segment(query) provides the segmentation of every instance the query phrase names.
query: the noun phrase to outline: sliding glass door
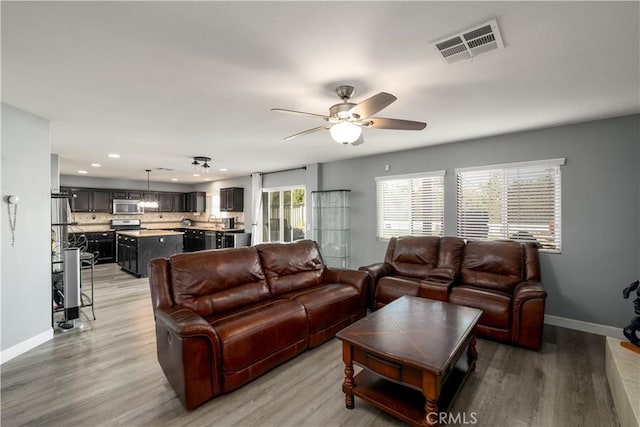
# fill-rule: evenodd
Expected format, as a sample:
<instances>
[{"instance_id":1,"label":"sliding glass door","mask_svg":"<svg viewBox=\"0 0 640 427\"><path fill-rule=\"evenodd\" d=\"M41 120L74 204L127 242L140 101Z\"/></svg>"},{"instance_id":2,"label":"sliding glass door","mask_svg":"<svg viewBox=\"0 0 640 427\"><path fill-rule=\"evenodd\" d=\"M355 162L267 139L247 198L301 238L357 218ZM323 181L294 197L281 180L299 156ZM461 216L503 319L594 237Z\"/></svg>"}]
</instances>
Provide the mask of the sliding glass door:
<instances>
[{"instance_id":1,"label":"sliding glass door","mask_svg":"<svg viewBox=\"0 0 640 427\"><path fill-rule=\"evenodd\" d=\"M286 188L277 188L263 190L262 202L263 222L263 242L290 242L303 239L305 238L305 187L298 187L292 188L288 187Z\"/></svg>"}]
</instances>

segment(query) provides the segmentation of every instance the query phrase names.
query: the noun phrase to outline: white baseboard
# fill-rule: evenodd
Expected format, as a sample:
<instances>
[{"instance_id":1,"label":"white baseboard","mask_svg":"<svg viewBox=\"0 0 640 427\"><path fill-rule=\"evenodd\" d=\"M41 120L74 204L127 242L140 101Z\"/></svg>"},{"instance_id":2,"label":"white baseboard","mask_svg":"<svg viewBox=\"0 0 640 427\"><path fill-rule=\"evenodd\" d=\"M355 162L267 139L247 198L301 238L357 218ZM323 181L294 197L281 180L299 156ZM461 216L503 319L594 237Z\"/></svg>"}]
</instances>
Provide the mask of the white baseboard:
<instances>
[{"instance_id":1,"label":"white baseboard","mask_svg":"<svg viewBox=\"0 0 640 427\"><path fill-rule=\"evenodd\" d=\"M52 339L53 339L54 333L53 328L43 332L20 343L0 352L0 364L3 364L8 361Z\"/></svg>"},{"instance_id":2,"label":"white baseboard","mask_svg":"<svg viewBox=\"0 0 640 427\"><path fill-rule=\"evenodd\" d=\"M603 325L572 319L556 316L548 315L544 315L544 323L569 329L582 331L599 335L614 337L619 339L626 340L622 331L622 328L618 328L610 326Z\"/></svg>"}]
</instances>

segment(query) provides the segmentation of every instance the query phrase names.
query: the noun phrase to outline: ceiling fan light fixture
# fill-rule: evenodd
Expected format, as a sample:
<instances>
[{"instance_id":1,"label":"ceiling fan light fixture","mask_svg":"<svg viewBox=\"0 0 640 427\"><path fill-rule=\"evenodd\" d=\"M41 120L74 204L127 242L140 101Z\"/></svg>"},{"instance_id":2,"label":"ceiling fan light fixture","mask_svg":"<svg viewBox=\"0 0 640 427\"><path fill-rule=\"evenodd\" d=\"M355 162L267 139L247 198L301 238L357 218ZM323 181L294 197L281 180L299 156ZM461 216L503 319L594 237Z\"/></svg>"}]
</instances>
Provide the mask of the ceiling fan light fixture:
<instances>
[{"instance_id":1,"label":"ceiling fan light fixture","mask_svg":"<svg viewBox=\"0 0 640 427\"><path fill-rule=\"evenodd\" d=\"M349 144L355 142L361 136L362 132L362 128L347 121L342 122L334 125L330 127L330 133L333 139L337 142L343 144Z\"/></svg>"}]
</instances>

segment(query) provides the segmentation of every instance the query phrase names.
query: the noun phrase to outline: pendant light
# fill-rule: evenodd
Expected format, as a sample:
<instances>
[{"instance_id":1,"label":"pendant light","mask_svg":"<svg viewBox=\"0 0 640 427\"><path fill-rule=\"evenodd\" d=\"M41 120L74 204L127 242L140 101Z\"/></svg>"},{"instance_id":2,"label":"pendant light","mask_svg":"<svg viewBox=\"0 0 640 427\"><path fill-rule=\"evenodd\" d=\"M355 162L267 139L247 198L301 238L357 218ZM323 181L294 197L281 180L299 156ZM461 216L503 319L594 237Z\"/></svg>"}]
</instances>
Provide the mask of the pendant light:
<instances>
[{"instance_id":1,"label":"pendant light","mask_svg":"<svg viewBox=\"0 0 640 427\"><path fill-rule=\"evenodd\" d=\"M141 204L145 208L158 208L158 201L154 201L150 199L151 196L150 191L150 174L151 170L150 169L146 169L147 175L147 182L148 186L147 193L144 198L144 199Z\"/></svg>"}]
</instances>

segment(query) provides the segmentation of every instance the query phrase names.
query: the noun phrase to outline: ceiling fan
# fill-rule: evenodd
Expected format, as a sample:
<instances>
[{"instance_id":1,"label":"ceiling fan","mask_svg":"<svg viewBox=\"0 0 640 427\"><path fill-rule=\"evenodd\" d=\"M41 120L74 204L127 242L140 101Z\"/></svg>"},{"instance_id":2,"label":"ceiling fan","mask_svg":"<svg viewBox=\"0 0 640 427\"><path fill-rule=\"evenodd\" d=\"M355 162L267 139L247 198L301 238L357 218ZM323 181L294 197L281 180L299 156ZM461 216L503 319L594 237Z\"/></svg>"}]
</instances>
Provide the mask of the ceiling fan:
<instances>
[{"instance_id":1,"label":"ceiling fan","mask_svg":"<svg viewBox=\"0 0 640 427\"><path fill-rule=\"evenodd\" d=\"M277 108L272 108L273 111L295 114L324 119L327 124L313 128L288 136L286 140L324 130L329 130L332 137L335 141L345 145L359 145L364 142L362 131L363 127L378 129L423 130L427 123L407 120L375 117L371 117L398 99L389 93L381 92L357 104L349 101L354 93L354 87L345 85L336 87L336 92L343 102L334 105L329 108L329 115L324 115Z\"/></svg>"}]
</instances>

